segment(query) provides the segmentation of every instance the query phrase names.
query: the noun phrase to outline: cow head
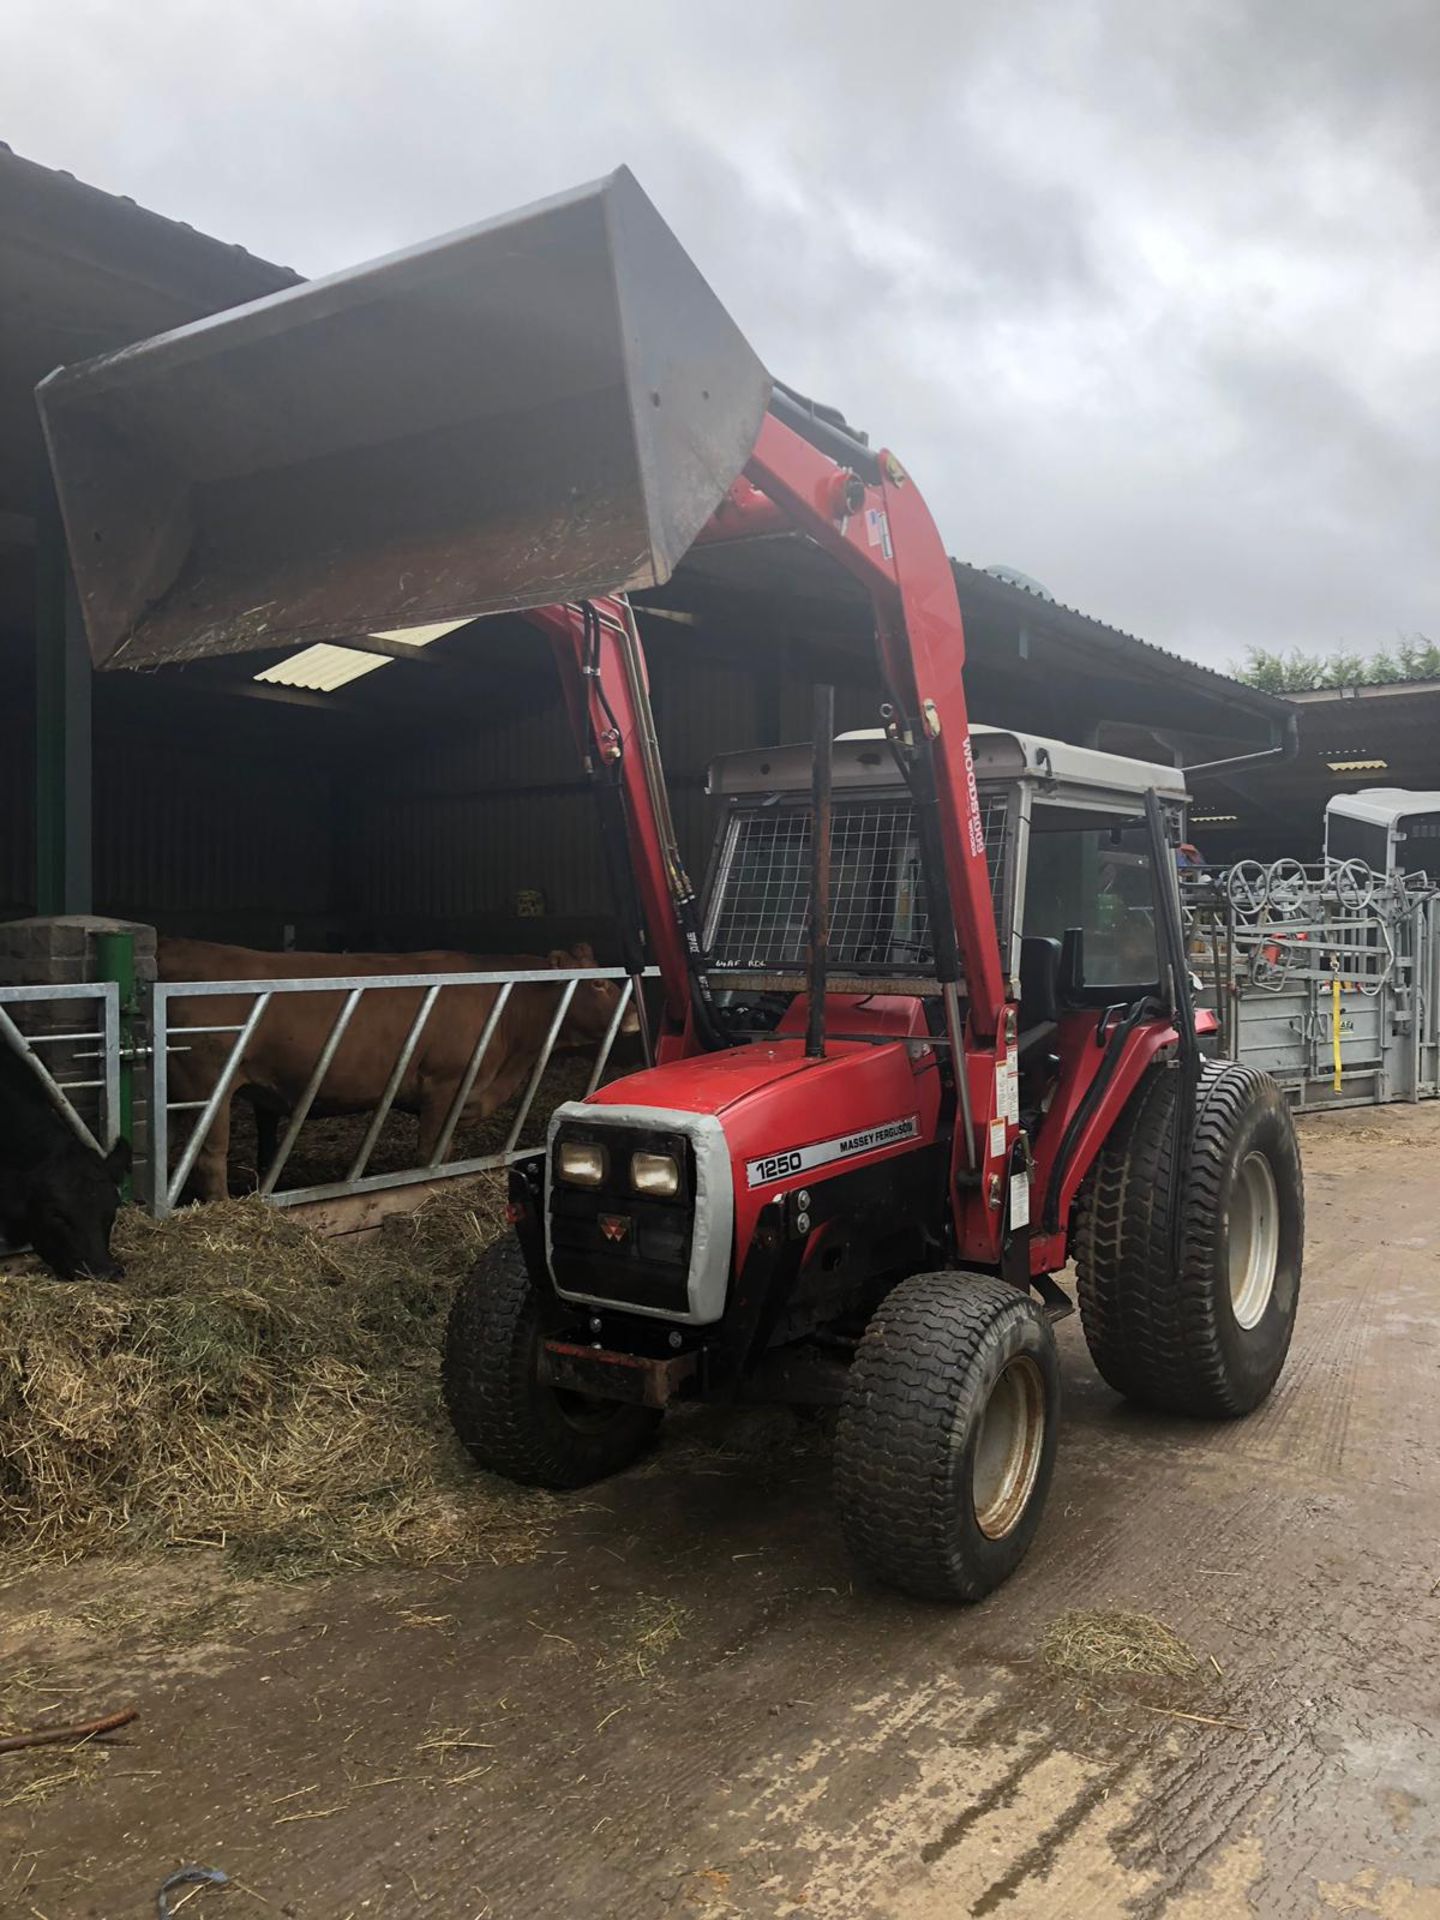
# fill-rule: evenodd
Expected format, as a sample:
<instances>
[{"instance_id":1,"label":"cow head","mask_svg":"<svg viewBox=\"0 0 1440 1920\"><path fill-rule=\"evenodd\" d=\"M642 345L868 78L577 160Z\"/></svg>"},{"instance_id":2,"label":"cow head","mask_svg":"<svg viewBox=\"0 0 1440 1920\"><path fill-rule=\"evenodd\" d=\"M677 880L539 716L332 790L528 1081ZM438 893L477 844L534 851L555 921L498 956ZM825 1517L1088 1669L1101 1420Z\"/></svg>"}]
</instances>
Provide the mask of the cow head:
<instances>
[{"instance_id":1,"label":"cow head","mask_svg":"<svg viewBox=\"0 0 1440 1920\"><path fill-rule=\"evenodd\" d=\"M607 1032L623 988L614 980L580 982L572 999L565 1023L558 1038L561 1045L575 1047L599 1042ZM547 956L551 967L568 970L592 968L597 964L592 946L582 941L571 951L556 949ZM638 1017L632 1003L626 1011L620 1030L624 1035L638 1032Z\"/></svg>"},{"instance_id":2,"label":"cow head","mask_svg":"<svg viewBox=\"0 0 1440 1920\"><path fill-rule=\"evenodd\" d=\"M60 1279L117 1279L125 1272L110 1252L110 1237L119 1202L119 1183L130 1169L130 1144L122 1139L104 1158L76 1141L29 1169L0 1169L0 1230L11 1243L27 1243Z\"/></svg>"}]
</instances>

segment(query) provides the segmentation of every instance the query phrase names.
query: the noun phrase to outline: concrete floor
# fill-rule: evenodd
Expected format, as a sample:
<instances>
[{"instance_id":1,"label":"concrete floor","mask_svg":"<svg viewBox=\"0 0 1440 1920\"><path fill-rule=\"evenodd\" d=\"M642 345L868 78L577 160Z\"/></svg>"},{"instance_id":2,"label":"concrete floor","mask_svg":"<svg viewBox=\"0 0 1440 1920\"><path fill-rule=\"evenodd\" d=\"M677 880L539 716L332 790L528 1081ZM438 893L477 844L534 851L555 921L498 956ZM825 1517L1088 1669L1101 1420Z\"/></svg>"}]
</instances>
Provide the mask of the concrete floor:
<instances>
[{"instance_id":1,"label":"concrete floor","mask_svg":"<svg viewBox=\"0 0 1440 1920\"><path fill-rule=\"evenodd\" d=\"M50 1798L0 1811L0 1913L53 1920L152 1913L155 1884L182 1858L225 1867L242 1887L197 1895L186 1914L518 1920L533 1915L944 1919L962 1915L1219 1917L1440 1916L1440 1179L1440 1108L1329 1116L1304 1125L1311 1230L1299 1328L1288 1369L1269 1405L1245 1423L1213 1428L1135 1414L1097 1381L1073 1319L1061 1329L1068 1401L1058 1478L1035 1550L1010 1586L972 1611L916 1606L857 1581L835 1537L823 1437L785 1414L684 1422L644 1467L575 1501L537 1563L509 1569L342 1580L271 1599L246 1632L147 1658L122 1645L109 1657L103 1705L133 1690L144 1707L132 1739ZM1044 1627L1069 1607L1146 1609L1208 1660L1198 1683L1075 1682L1036 1659Z\"/></svg>"}]
</instances>

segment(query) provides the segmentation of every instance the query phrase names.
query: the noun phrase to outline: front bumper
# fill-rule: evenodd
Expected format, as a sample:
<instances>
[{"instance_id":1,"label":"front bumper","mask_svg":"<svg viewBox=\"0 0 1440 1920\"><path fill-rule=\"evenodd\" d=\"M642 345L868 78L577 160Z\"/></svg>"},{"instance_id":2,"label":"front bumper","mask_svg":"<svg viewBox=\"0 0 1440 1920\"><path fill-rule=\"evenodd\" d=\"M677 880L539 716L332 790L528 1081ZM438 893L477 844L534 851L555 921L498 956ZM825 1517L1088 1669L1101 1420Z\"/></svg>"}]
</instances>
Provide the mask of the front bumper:
<instances>
[{"instance_id":1,"label":"front bumper","mask_svg":"<svg viewBox=\"0 0 1440 1920\"><path fill-rule=\"evenodd\" d=\"M651 1357L552 1339L541 1348L540 1378L555 1388L605 1399L663 1409L681 1396L682 1389L699 1371L700 1355L695 1351L660 1357Z\"/></svg>"}]
</instances>

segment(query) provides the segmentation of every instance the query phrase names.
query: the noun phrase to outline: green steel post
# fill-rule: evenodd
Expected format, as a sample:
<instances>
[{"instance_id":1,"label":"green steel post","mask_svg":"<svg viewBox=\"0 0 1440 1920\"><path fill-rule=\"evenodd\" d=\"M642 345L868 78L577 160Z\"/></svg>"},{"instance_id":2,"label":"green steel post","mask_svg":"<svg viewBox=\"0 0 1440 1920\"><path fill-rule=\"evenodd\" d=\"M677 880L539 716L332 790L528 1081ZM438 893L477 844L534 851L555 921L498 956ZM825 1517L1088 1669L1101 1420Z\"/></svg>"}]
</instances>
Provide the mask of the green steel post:
<instances>
[{"instance_id":1,"label":"green steel post","mask_svg":"<svg viewBox=\"0 0 1440 1920\"><path fill-rule=\"evenodd\" d=\"M122 931L95 934L97 974L100 979L115 982L118 988L119 1014L119 1134L128 1142L133 1143L134 1089L134 1051L139 1007L136 986L134 936ZM128 1175L121 1190L127 1200L133 1196Z\"/></svg>"}]
</instances>

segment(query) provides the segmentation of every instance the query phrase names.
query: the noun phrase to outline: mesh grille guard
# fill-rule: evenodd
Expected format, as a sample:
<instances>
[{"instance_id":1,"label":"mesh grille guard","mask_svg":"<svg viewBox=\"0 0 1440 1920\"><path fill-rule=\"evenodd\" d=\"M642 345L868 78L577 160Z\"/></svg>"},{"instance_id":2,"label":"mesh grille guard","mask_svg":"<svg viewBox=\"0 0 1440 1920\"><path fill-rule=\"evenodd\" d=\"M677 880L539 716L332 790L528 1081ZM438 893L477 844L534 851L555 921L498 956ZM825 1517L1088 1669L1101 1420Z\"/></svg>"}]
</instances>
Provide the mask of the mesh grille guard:
<instances>
[{"instance_id":1,"label":"mesh grille guard","mask_svg":"<svg viewBox=\"0 0 1440 1920\"><path fill-rule=\"evenodd\" d=\"M904 797L835 802L831 870L830 959L835 969L854 973L921 972L933 963L930 926L912 804ZM723 986L726 971L797 970L805 964L810 896L811 819L807 804L735 808L724 830L706 928L706 947L716 984ZM997 931L1005 908L1009 790L982 794L982 813Z\"/></svg>"}]
</instances>

